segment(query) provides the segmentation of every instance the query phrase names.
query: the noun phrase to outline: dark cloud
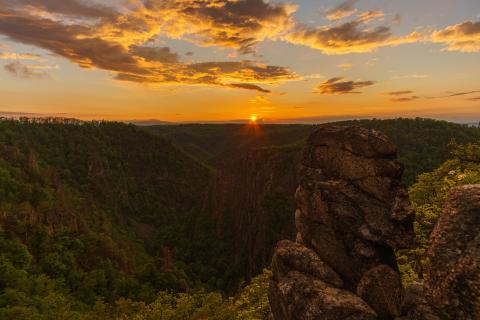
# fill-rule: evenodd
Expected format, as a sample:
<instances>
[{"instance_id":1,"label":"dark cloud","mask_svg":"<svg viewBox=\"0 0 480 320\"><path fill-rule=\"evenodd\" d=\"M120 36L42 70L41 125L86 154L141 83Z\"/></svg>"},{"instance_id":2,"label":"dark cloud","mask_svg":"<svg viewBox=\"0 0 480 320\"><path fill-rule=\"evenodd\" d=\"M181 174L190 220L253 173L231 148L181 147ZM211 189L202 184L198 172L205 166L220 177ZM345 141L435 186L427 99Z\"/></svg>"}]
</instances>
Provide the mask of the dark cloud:
<instances>
[{"instance_id":1,"label":"dark cloud","mask_svg":"<svg viewBox=\"0 0 480 320\"><path fill-rule=\"evenodd\" d=\"M122 70L127 70L137 73L148 73L148 70L143 70L138 64L134 57L127 52L124 47L116 43L111 43L102 39L91 36L93 30L85 26L77 25L64 25L56 21L29 16L20 15L10 12L0 11L0 32L14 40L22 43L39 47L50 51L60 56L62 56L85 68L98 68L111 71Z\"/></svg>"},{"instance_id":2,"label":"dark cloud","mask_svg":"<svg viewBox=\"0 0 480 320\"><path fill-rule=\"evenodd\" d=\"M130 53L136 56L142 57L147 61L155 61L165 63L175 63L179 62L179 55L173 52L167 47L157 47L135 46L135 45L130 47Z\"/></svg>"},{"instance_id":3,"label":"dark cloud","mask_svg":"<svg viewBox=\"0 0 480 320\"><path fill-rule=\"evenodd\" d=\"M411 94L414 92L409 90L405 90L403 91L399 91L387 92L384 94L391 96L399 96L404 95Z\"/></svg>"},{"instance_id":4,"label":"dark cloud","mask_svg":"<svg viewBox=\"0 0 480 320\"><path fill-rule=\"evenodd\" d=\"M473 97L471 98L467 99L470 101L480 101L480 97Z\"/></svg>"},{"instance_id":5,"label":"dark cloud","mask_svg":"<svg viewBox=\"0 0 480 320\"><path fill-rule=\"evenodd\" d=\"M347 0L336 7L326 11L325 13L325 17L329 20L337 20L348 17L355 13L358 10L354 7L355 3L359 0Z\"/></svg>"},{"instance_id":6,"label":"dark cloud","mask_svg":"<svg viewBox=\"0 0 480 320\"><path fill-rule=\"evenodd\" d=\"M340 77L335 77L337 78L332 78L320 84L315 88L314 92L316 93L328 95L347 94L356 94L361 93L355 90L376 84L374 81L362 81L358 82L352 81L347 81Z\"/></svg>"},{"instance_id":7,"label":"dark cloud","mask_svg":"<svg viewBox=\"0 0 480 320\"><path fill-rule=\"evenodd\" d=\"M242 53L253 53L255 45L266 38L276 36L279 32L291 27L293 21L291 15L294 10L292 5L271 3L264 0L215 0L211 1L199 0L147 0L145 6L151 12L161 16L165 27L165 32L171 35L181 35L193 41L207 46L214 45L237 49Z\"/></svg>"},{"instance_id":8,"label":"dark cloud","mask_svg":"<svg viewBox=\"0 0 480 320\"><path fill-rule=\"evenodd\" d=\"M421 99L419 98L421 97L412 95L413 96L403 96L395 98L390 99L391 102L409 102L414 100Z\"/></svg>"},{"instance_id":9,"label":"dark cloud","mask_svg":"<svg viewBox=\"0 0 480 320\"><path fill-rule=\"evenodd\" d=\"M415 100L420 99L420 97L415 95L413 91L409 90L405 90L401 91L398 91L386 92L385 95L390 96L390 101L393 102L409 102Z\"/></svg>"},{"instance_id":10,"label":"dark cloud","mask_svg":"<svg viewBox=\"0 0 480 320\"><path fill-rule=\"evenodd\" d=\"M21 63L17 61L6 64L4 67L4 70L13 75L20 78L25 79L37 79L44 78L48 75L45 72L36 70L30 66Z\"/></svg>"},{"instance_id":11,"label":"dark cloud","mask_svg":"<svg viewBox=\"0 0 480 320\"><path fill-rule=\"evenodd\" d=\"M258 91L264 93L271 93L271 91L269 90L264 89L261 87L257 85L250 84L244 83L240 83L236 84L231 84L228 86L235 88L240 88L250 90Z\"/></svg>"},{"instance_id":12,"label":"dark cloud","mask_svg":"<svg viewBox=\"0 0 480 320\"><path fill-rule=\"evenodd\" d=\"M85 0L80 1L78 0L15 0L14 3L15 7L22 5L26 5L40 9L50 13L55 13L82 17L95 18L103 18L116 16L117 12L113 8L99 5ZM3 1L4 7L9 6L9 0ZM0 5L3 2L0 0Z\"/></svg>"},{"instance_id":13,"label":"dark cloud","mask_svg":"<svg viewBox=\"0 0 480 320\"><path fill-rule=\"evenodd\" d=\"M468 95L476 93L480 93L480 91L478 90L474 91L458 92L451 93L447 96L450 97L461 96Z\"/></svg>"}]
</instances>

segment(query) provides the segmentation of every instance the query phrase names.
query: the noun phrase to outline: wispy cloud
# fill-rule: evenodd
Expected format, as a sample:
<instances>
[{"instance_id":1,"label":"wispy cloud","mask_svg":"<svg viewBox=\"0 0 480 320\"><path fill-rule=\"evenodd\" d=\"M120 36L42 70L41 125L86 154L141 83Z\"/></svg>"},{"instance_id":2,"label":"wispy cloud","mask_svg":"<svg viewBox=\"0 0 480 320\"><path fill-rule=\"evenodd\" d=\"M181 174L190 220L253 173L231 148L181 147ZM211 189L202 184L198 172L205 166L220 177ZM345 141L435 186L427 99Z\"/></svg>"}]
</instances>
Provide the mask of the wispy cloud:
<instances>
[{"instance_id":1,"label":"wispy cloud","mask_svg":"<svg viewBox=\"0 0 480 320\"><path fill-rule=\"evenodd\" d=\"M238 83L234 84L230 84L230 87L234 88L238 88L257 91L264 93L269 93L272 91L263 88L257 85L250 84L246 83Z\"/></svg>"},{"instance_id":2,"label":"wispy cloud","mask_svg":"<svg viewBox=\"0 0 480 320\"><path fill-rule=\"evenodd\" d=\"M480 93L480 90L475 90L473 91L457 92L450 93L447 97L452 97L468 95L478 93Z\"/></svg>"},{"instance_id":3,"label":"wispy cloud","mask_svg":"<svg viewBox=\"0 0 480 320\"><path fill-rule=\"evenodd\" d=\"M385 95L392 96L399 96L404 95L411 94L414 92L409 90L404 90L402 91L398 91L386 92Z\"/></svg>"},{"instance_id":4,"label":"wispy cloud","mask_svg":"<svg viewBox=\"0 0 480 320\"><path fill-rule=\"evenodd\" d=\"M317 93L327 95L353 94L359 94L360 92L355 90L376 84L374 81L350 81L340 77L335 77L337 78L332 78L320 84L315 88L314 93Z\"/></svg>"},{"instance_id":5,"label":"wispy cloud","mask_svg":"<svg viewBox=\"0 0 480 320\"><path fill-rule=\"evenodd\" d=\"M379 19L384 17L384 13L381 11L370 11L366 12L363 12L358 15L358 20L364 22L364 23L369 22L373 20Z\"/></svg>"},{"instance_id":6,"label":"wispy cloud","mask_svg":"<svg viewBox=\"0 0 480 320\"><path fill-rule=\"evenodd\" d=\"M343 63L341 64L337 64L336 67L345 71L349 70L354 67L354 65L349 63Z\"/></svg>"},{"instance_id":7,"label":"wispy cloud","mask_svg":"<svg viewBox=\"0 0 480 320\"><path fill-rule=\"evenodd\" d=\"M395 91L383 93L386 95L391 97L389 100L392 102L408 102L416 100L421 98L420 96L414 95L414 92L410 90L404 90L400 91Z\"/></svg>"},{"instance_id":8,"label":"wispy cloud","mask_svg":"<svg viewBox=\"0 0 480 320\"><path fill-rule=\"evenodd\" d=\"M3 69L12 75L23 79L38 79L47 77L47 73L43 71L37 71L39 70L30 66L17 61L6 64Z\"/></svg>"},{"instance_id":9,"label":"wispy cloud","mask_svg":"<svg viewBox=\"0 0 480 320\"><path fill-rule=\"evenodd\" d=\"M4 53L0 53L0 59L5 60L32 60L37 61L41 60L41 57L39 55L33 54L23 54L8 52L2 52Z\"/></svg>"},{"instance_id":10,"label":"wispy cloud","mask_svg":"<svg viewBox=\"0 0 480 320\"><path fill-rule=\"evenodd\" d=\"M392 79L396 80L407 79L424 79L429 78L429 75L423 74L410 74L406 75L397 75L392 77Z\"/></svg>"},{"instance_id":11,"label":"wispy cloud","mask_svg":"<svg viewBox=\"0 0 480 320\"><path fill-rule=\"evenodd\" d=\"M325 12L325 17L329 20L333 21L334 20L338 20L344 18L346 18L352 15L357 12L357 9L354 7L355 3L359 0L348 0L335 7L331 9L330 9Z\"/></svg>"},{"instance_id":12,"label":"wispy cloud","mask_svg":"<svg viewBox=\"0 0 480 320\"><path fill-rule=\"evenodd\" d=\"M402 19L400 14L395 14L395 16L393 18L392 23L395 25L399 25L401 23Z\"/></svg>"}]
</instances>

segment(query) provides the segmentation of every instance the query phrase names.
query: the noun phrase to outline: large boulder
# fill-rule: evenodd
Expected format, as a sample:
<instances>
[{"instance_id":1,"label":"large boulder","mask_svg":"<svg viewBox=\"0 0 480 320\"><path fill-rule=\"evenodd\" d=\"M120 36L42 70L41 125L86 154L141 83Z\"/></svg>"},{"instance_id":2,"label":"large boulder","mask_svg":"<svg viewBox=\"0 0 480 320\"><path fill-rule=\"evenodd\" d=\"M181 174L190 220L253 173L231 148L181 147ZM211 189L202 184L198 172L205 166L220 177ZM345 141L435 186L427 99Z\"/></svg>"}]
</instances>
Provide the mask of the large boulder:
<instances>
[{"instance_id":1,"label":"large boulder","mask_svg":"<svg viewBox=\"0 0 480 320\"><path fill-rule=\"evenodd\" d=\"M429 264L424 285L426 297L430 304L440 316L446 319L480 319L480 185L467 185L452 190L446 203L442 214L431 236L431 245L428 252Z\"/></svg>"},{"instance_id":2,"label":"large boulder","mask_svg":"<svg viewBox=\"0 0 480 320\"><path fill-rule=\"evenodd\" d=\"M376 313L359 297L349 291L336 288L313 276L296 271L290 271L280 279L281 281L272 283L272 289L270 293L271 306L275 320L313 320L317 319L328 320L372 320L377 319Z\"/></svg>"},{"instance_id":3,"label":"large boulder","mask_svg":"<svg viewBox=\"0 0 480 320\"><path fill-rule=\"evenodd\" d=\"M351 126L325 126L310 136L304 150L299 175L299 185L295 196L298 208L295 215L297 233L297 245L278 244L273 259L273 277L270 292L272 307L275 319L370 319L374 313L374 319L392 319L400 314L403 297L403 290L393 250L409 246L413 239L413 214L406 189L401 183L403 167L396 159L396 149L386 136L377 131ZM328 293L336 296L332 299L343 306L352 304L350 310L364 310L350 313L360 318L343 318L325 303ZM314 292L319 297L305 299L298 305L298 297L308 281L307 292ZM334 272L341 281L334 281L330 271ZM364 304L369 306L369 310L361 308ZM306 265L306 260L315 262Z\"/></svg>"}]
</instances>

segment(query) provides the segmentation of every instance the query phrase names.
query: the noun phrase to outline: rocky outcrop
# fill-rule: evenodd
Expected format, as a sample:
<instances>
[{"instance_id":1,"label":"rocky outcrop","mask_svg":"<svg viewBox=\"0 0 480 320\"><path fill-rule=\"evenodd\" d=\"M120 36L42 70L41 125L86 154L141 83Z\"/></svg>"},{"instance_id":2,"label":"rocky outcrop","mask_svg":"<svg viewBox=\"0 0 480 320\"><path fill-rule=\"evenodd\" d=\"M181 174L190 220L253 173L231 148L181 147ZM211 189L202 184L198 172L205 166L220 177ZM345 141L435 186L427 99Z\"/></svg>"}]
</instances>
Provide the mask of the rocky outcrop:
<instances>
[{"instance_id":1,"label":"rocky outcrop","mask_svg":"<svg viewBox=\"0 0 480 320\"><path fill-rule=\"evenodd\" d=\"M295 195L297 206L295 217L297 236L296 243L282 241L276 246L272 262L273 275L270 288L270 299L275 320L300 319L392 319L400 315L403 299L403 291L394 253L395 249L409 246L413 238L413 215L405 188L401 183L403 167L396 159L396 149L386 136L377 131L356 127L327 126L320 129L310 136L302 156L298 187Z\"/></svg>"},{"instance_id":2,"label":"rocky outcrop","mask_svg":"<svg viewBox=\"0 0 480 320\"><path fill-rule=\"evenodd\" d=\"M424 285L424 289L427 300L442 318L463 320L480 318L480 185L467 185L452 190L444 208L444 212L440 218L431 236L431 246L428 253L429 265Z\"/></svg>"}]
</instances>

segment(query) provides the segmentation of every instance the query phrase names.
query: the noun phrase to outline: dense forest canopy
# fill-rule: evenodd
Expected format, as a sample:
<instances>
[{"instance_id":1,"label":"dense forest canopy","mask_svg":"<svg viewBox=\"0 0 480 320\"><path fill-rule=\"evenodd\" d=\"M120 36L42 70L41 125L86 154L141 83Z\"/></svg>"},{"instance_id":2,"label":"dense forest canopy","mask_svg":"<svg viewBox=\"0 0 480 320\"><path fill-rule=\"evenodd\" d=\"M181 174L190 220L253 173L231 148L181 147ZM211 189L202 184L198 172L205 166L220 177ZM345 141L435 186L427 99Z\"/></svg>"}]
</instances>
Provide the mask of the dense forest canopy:
<instances>
[{"instance_id":1,"label":"dense forest canopy","mask_svg":"<svg viewBox=\"0 0 480 320\"><path fill-rule=\"evenodd\" d=\"M163 136L178 147L204 163L214 167L218 167L227 160L253 148L289 145L297 145L299 150L307 137L316 129L317 125L267 125L257 126L238 124L219 125L205 124L184 124L180 125L165 125L145 127L147 131ZM406 184L411 185L419 174L433 170L449 158L449 144L453 139L458 143L466 143L480 140L480 128L476 127L436 120L419 118L414 119L398 118L399 119L382 120L378 119L368 120L353 120L336 122L340 125L357 125L378 130L386 134L398 147L400 161L405 165L406 169L404 180Z\"/></svg>"},{"instance_id":2,"label":"dense forest canopy","mask_svg":"<svg viewBox=\"0 0 480 320\"><path fill-rule=\"evenodd\" d=\"M158 126L142 128L121 123L23 119L22 121L0 120L0 319L266 319L268 314L267 288L269 271L254 277L247 287L243 281L245 275L242 261L231 262L234 248L231 235L223 234L209 205L209 185L226 163L252 150L267 150L269 159L300 152L304 140L317 127L294 125L248 127L244 125L192 125ZM480 182L480 129L446 122L422 119L396 119L392 120L368 120L341 122L379 129L387 134L398 146L400 157L406 167L406 182L411 185L410 194L418 214L416 225L417 243L415 250L399 252L406 283L421 278L426 241L449 189L455 185ZM280 230L290 223L292 213L283 194L266 197L265 204L268 210L277 212L275 229ZM283 232L269 234L267 246L285 237Z\"/></svg>"}]
</instances>

